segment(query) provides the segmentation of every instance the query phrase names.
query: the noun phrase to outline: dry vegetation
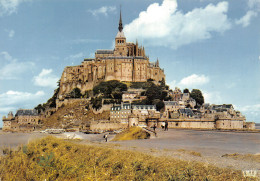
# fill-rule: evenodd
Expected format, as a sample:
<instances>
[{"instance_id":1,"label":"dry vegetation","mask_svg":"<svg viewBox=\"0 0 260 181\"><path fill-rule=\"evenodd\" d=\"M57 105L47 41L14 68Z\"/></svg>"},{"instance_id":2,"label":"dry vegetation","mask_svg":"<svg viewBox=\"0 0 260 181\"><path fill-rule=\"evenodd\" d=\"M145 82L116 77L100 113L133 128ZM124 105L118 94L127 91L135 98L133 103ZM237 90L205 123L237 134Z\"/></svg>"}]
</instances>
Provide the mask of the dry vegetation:
<instances>
[{"instance_id":1,"label":"dry vegetation","mask_svg":"<svg viewBox=\"0 0 260 181\"><path fill-rule=\"evenodd\" d=\"M77 126L75 127L80 127L80 125L85 125L91 121L94 120L105 120L109 119L110 112L109 111L105 111L101 114L94 114L93 111L86 109L87 103L85 103L81 101L64 106L60 107L54 114L44 120L44 125L47 129L48 127L52 128L71 127Z\"/></svg>"},{"instance_id":2,"label":"dry vegetation","mask_svg":"<svg viewBox=\"0 0 260 181\"><path fill-rule=\"evenodd\" d=\"M190 150L180 149L176 150L179 152L183 152L182 153L191 155L201 157L201 153Z\"/></svg>"},{"instance_id":3,"label":"dry vegetation","mask_svg":"<svg viewBox=\"0 0 260 181\"><path fill-rule=\"evenodd\" d=\"M227 154L221 156L223 157L226 157L238 160L241 160L252 161L260 163L260 154L254 154L256 155L252 154L242 154L235 153L231 154Z\"/></svg>"},{"instance_id":4,"label":"dry vegetation","mask_svg":"<svg viewBox=\"0 0 260 181\"><path fill-rule=\"evenodd\" d=\"M25 146L21 146L17 151L10 150L6 152L4 157L0 157L0 178L3 180L17 180L21 181L26 180L63 180L61 181L70 180L218 180L254 180L252 179L243 177L241 172L218 168L211 166L206 166L200 163L180 161L178 160L154 157L135 152L129 151L118 150L78 144L71 142L62 140L52 137L48 137L32 142Z\"/></svg>"},{"instance_id":5,"label":"dry vegetation","mask_svg":"<svg viewBox=\"0 0 260 181\"><path fill-rule=\"evenodd\" d=\"M141 129L143 128L137 127L131 127L127 129L118 134L117 134L113 140L114 141L132 140L139 139L146 139L150 137L149 133L146 132Z\"/></svg>"}]
</instances>

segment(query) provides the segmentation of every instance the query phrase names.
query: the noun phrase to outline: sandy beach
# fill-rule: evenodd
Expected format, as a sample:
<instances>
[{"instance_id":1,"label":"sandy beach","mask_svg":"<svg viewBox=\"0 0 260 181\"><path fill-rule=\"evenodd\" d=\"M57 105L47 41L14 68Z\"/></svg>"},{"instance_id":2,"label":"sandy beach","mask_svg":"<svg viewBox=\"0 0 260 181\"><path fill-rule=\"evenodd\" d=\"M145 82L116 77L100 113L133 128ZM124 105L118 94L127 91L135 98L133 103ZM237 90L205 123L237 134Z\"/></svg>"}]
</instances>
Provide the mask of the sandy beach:
<instances>
[{"instance_id":1,"label":"sandy beach","mask_svg":"<svg viewBox=\"0 0 260 181\"><path fill-rule=\"evenodd\" d=\"M91 134L75 133L83 137L82 144L93 144L112 148L130 150L142 152L152 155L157 156L171 157L189 161L197 161L221 167L226 167L239 170L256 169L260 169L260 163L250 160L236 160L231 158L221 157L225 154L231 154L235 153L244 154L260 154L260 133L240 132L215 131L209 130L205 131L199 130L169 129L169 131L165 131L158 129L156 138L142 140L120 141L110 141L106 144L103 137L104 134ZM48 134L33 132L35 133L6 133L0 132L0 150L4 147L16 147L21 144L25 144L34 139L43 137L48 135ZM200 153L201 157L191 154L185 151L194 151ZM112 139L114 135L109 135L109 140ZM59 137L62 135L54 135Z\"/></svg>"}]
</instances>

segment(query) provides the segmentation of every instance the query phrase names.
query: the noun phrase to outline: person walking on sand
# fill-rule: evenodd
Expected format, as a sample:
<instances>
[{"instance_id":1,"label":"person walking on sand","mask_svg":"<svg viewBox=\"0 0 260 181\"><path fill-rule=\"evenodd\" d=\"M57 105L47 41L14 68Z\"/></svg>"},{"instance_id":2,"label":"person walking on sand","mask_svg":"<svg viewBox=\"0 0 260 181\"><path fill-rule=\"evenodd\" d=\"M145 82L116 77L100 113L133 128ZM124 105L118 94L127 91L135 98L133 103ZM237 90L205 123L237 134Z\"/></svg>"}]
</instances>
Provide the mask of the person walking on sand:
<instances>
[{"instance_id":1,"label":"person walking on sand","mask_svg":"<svg viewBox=\"0 0 260 181\"><path fill-rule=\"evenodd\" d=\"M165 124L165 131L168 131L168 121L166 119Z\"/></svg>"},{"instance_id":2,"label":"person walking on sand","mask_svg":"<svg viewBox=\"0 0 260 181\"><path fill-rule=\"evenodd\" d=\"M157 128L155 123L153 127L152 127L154 131L155 136L157 137L156 128Z\"/></svg>"},{"instance_id":3,"label":"person walking on sand","mask_svg":"<svg viewBox=\"0 0 260 181\"><path fill-rule=\"evenodd\" d=\"M152 127L155 133L157 126L156 128L156 124L155 123L153 127Z\"/></svg>"},{"instance_id":4,"label":"person walking on sand","mask_svg":"<svg viewBox=\"0 0 260 181\"><path fill-rule=\"evenodd\" d=\"M106 133L104 136L106 143L108 139L108 135Z\"/></svg>"}]
</instances>

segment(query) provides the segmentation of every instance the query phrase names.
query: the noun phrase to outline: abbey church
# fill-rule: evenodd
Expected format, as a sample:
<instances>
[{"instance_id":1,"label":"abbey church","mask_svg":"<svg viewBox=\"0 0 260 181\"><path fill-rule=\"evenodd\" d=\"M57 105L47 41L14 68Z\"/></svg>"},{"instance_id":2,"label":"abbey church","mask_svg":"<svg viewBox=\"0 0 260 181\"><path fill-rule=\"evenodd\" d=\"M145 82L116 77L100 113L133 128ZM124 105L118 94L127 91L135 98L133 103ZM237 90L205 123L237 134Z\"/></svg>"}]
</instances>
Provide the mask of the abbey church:
<instances>
[{"instance_id":1,"label":"abbey church","mask_svg":"<svg viewBox=\"0 0 260 181\"><path fill-rule=\"evenodd\" d=\"M120 11L120 16L119 23L118 32L115 38L115 48L112 50L97 50L95 53L95 58L91 59L84 59L81 65L75 66L69 66L64 69L60 82L59 98L61 98L65 95L70 92L75 88L79 88L82 92L93 89L93 87L102 81L117 80L125 82L145 82L149 79L154 81L154 83L158 83L160 81L165 80L164 70L159 67L159 61L154 62L150 62L148 56L146 56L144 47L139 47L138 42L132 43L127 42L123 30L122 18Z\"/></svg>"}]
</instances>

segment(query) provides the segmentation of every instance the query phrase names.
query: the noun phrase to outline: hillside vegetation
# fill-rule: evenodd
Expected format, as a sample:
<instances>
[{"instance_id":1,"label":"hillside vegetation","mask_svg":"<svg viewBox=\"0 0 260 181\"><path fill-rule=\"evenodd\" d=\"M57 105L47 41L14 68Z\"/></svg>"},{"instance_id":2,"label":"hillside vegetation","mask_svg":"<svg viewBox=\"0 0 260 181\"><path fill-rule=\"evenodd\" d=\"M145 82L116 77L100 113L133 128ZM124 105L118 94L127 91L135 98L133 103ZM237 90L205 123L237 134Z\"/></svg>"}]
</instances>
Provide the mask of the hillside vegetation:
<instances>
[{"instance_id":1,"label":"hillside vegetation","mask_svg":"<svg viewBox=\"0 0 260 181\"><path fill-rule=\"evenodd\" d=\"M75 180L157 180L229 180L254 180L247 178L247 179L243 177L241 172L227 169L222 169L210 166L206 166L200 163L182 161L166 158L156 157L150 156L136 152L111 149L93 146L84 145L62 140L52 137L48 137L31 142L28 145L22 146L16 151L10 150L5 152L5 156L0 157L0 176L1 180L14 180L25 181L48 180L72 181Z\"/></svg>"},{"instance_id":2,"label":"hillside vegetation","mask_svg":"<svg viewBox=\"0 0 260 181\"><path fill-rule=\"evenodd\" d=\"M95 114L90 110L86 109L86 104L85 104L80 101L79 102L75 102L61 107L53 114L51 116L44 119L44 127L47 128L65 128L78 127L86 125L90 123L90 121L97 120L105 120L109 119L110 112L108 111L103 111L103 112L99 114Z\"/></svg>"},{"instance_id":3,"label":"hillside vegetation","mask_svg":"<svg viewBox=\"0 0 260 181\"><path fill-rule=\"evenodd\" d=\"M137 127L131 127L127 129L116 135L114 139L112 140L115 141L131 140L142 139L148 139L150 137L149 133L146 132L141 129L143 128Z\"/></svg>"}]
</instances>

